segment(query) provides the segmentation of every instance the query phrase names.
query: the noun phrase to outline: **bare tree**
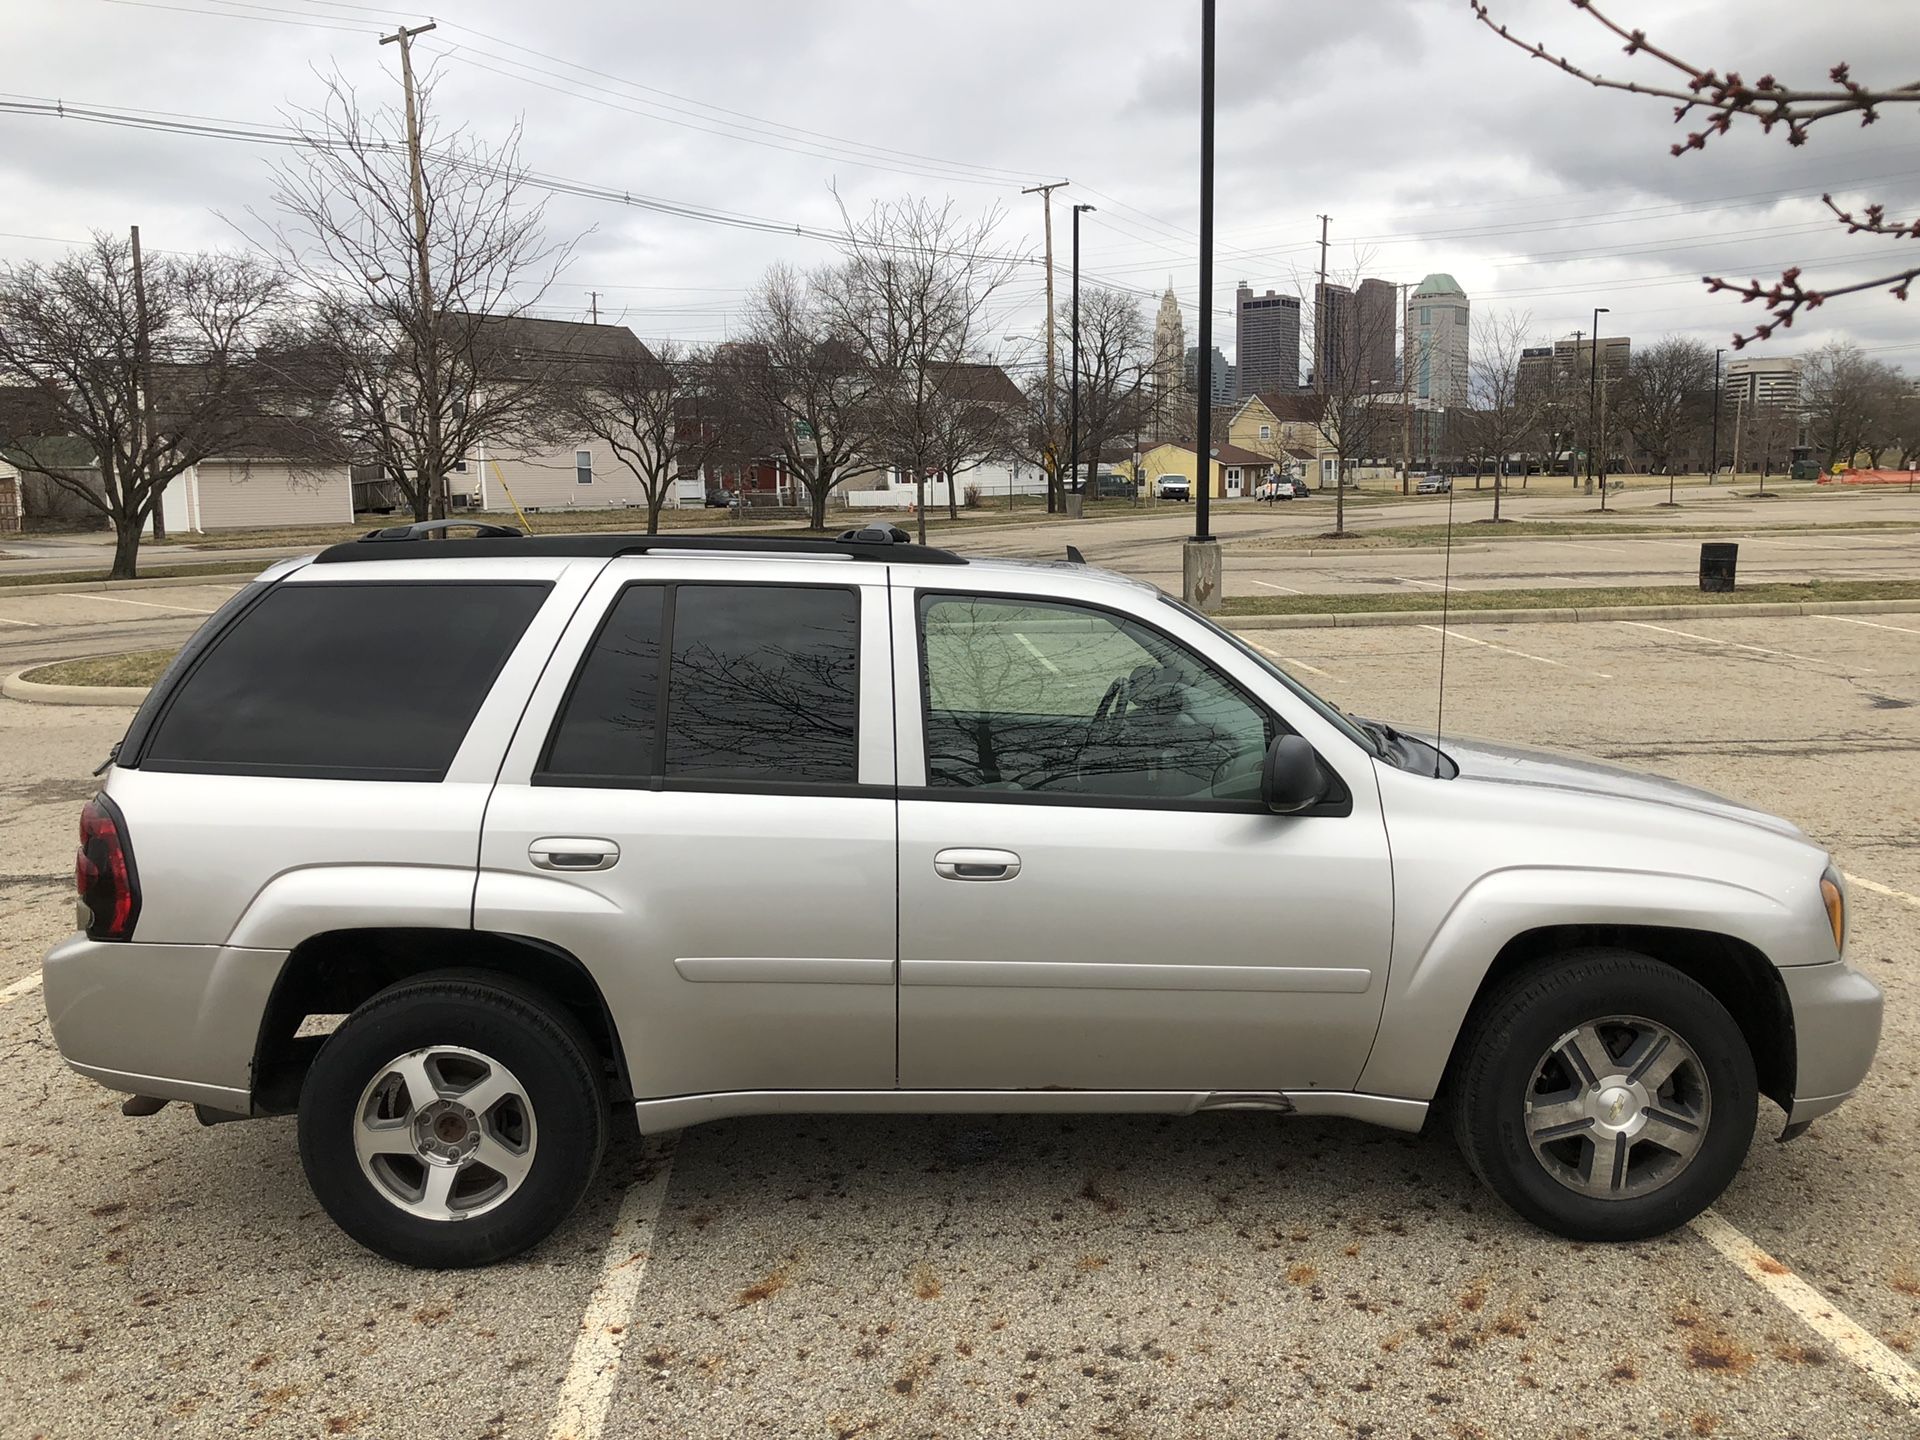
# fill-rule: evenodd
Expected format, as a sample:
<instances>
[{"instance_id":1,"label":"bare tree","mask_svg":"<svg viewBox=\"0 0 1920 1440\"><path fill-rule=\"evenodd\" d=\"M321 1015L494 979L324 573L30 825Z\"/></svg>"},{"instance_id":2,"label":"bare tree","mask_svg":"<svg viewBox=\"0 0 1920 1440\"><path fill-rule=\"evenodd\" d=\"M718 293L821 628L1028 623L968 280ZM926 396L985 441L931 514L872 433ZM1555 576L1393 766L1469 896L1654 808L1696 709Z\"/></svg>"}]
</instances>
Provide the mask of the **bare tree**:
<instances>
[{"instance_id":1,"label":"bare tree","mask_svg":"<svg viewBox=\"0 0 1920 1440\"><path fill-rule=\"evenodd\" d=\"M1570 4L1621 41L1628 57L1644 55L1680 78L1664 84L1611 79L1537 43L1523 41L1494 19L1484 0L1468 0L1478 20L1517 48L1592 86L1673 101L1676 124L1704 114L1706 123L1670 148L1676 158L1706 147L1710 137L1726 135L1737 121L1751 121L1767 133L1782 130L1788 145L1804 145L1815 122L1841 115L1857 116L1861 125L1876 123L1885 107L1920 103L1920 82L1882 86L1857 83L1845 61L1829 67L1826 86L1783 86L1771 72L1748 84L1737 71L1721 71L1685 60L1651 41L1644 30L1620 25L1589 0L1569 0ZM1714 276L1702 277L1710 292L1732 291L1745 303L1762 302L1770 318L1732 340L1735 349L1789 326L1802 310L1813 309L1836 297L1882 288L1903 301L1920 273L1920 264L1905 263L1876 278L1819 289L1804 286L1799 266L1785 270L1776 282L1737 282ZM1829 193L1822 200L1847 232L1920 240L1920 220L1889 220L1881 203L1868 204L1857 214L1839 205Z\"/></svg>"},{"instance_id":2,"label":"bare tree","mask_svg":"<svg viewBox=\"0 0 1920 1440\"><path fill-rule=\"evenodd\" d=\"M46 434L13 436L10 459L100 513L115 530L114 578L135 576L141 535L172 480L205 459L234 446L278 403L281 373L258 357L284 320L285 285L254 259L224 255L154 256L144 267L146 338L153 376L151 393L143 383L140 321L130 241L97 233L90 246L51 264L0 265L0 382L33 388ZM90 450L99 467L98 489L72 470L75 439Z\"/></svg>"},{"instance_id":3,"label":"bare tree","mask_svg":"<svg viewBox=\"0 0 1920 1440\"><path fill-rule=\"evenodd\" d=\"M651 353L636 340L609 358L578 366L559 398L562 412L579 432L606 443L617 462L637 479L646 497L647 534L658 533L660 512L682 474L701 471L725 440L728 423L710 355L672 341L662 342Z\"/></svg>"},{"instance_id":4,"label":"bare tree","mask_svg":"<svg viewBox=\"0 0 1920 1440\"><path fill-rule=\"evenodd\" d=\"M417 519L445 515L448 474L482 444L526 448L547 440L558 408L553 387L574 357L551 342L528 344L530 327L510 325L539 303L573 249L544 237L544 203L528 199L516 124L499 146L437 122L431 78L418 90L426 237L415 235L404 117L393 108L363 109L353 88L335 77L321 105L293 117L300 142L294 159L275 168L273 201L282 215L259 237L295 279L314 316L306 369L317 400L341 435L409 500Z\"/></svg>"},{"instance_id":5,"label":"bare tree","mask_svg":"<svg viewBox=\"0 0 1920 1440\"><path fill-rule=\"evenodd\" d=\"M944 375L941 391L932 409L934 454L938 470L947 480L949 518L957 518L960 476L993 460L1010 458L1018 451L1018 435L1025 398L999 365L983 363L953 367Z\"/></svg>"},{"instance_id":6,"label":"bare tree","mask_svg":"<svg viewBox=\"0 0 1920 1440\"><path fill-rule=\"evenodd\" d=\"M857 471L864 428L867 388L862 349L835 329L837 311L824 297L829 284L826 271L803 277L782 266L774 266L749 298L744 339L717 352L730 390L747 413L745 422L785 464L809 495L812 528L824 529L826 508L832 491Z\"/></svg>"},{"instance_id":7,"label":"bare tree","mask_svg":"<svg viewBox=\"0 0 1920 1440\"><path fill-rule=\"evenodd\" d=\"M1802 398L1811 446L1824 457L1825 465L1851 463L1855 454L1868 446L1887 391L1899 384L1898 373L1880 362L1870 360L1857 346L1834 340L1805 356L1802 373Z\"/></svg>"},{"instance_id":8,"label":"bare tree","mask_svg":"<svg viewBox=\"0 0 1920 1440\"><path fill-rule=\"evenodd\" d=\"M1623 424L1657 470L1671 475L1674 458L1690 452L1711 417L1714 383L1713 351L1699 341L1668 335L1631 355L1623 391L1615 405Z\"/></svg>"},{"instance_id":9,"label":"bare tree","mask_svg":"<svg viewBox=\"0 0 1920 1440\"><path fill-rule=\"evenodd\" d=\"M1540 401L1532 389L1522 385L1520 363L1531 321L1530 315L1507 313L1484 315L1473 327L1469 362L1470 428L1477 455L1492 457L1494 468L1494 497L1492 521L1499 524L1505 471L1510 457L1521 451L1537 427Z\"/></svg>"},{"instance_id":10,"label":"bare tree","mask_svg":"<svg viewBox=\"0 0 1920 1440\"><path fill-rule=\"evenodd\" d=\"M960 217L951 202L937 207L919 198L877 204L859 220L843 210L842 264L823 277L821 296L836 333L850 345L864 374L863 425L872 458L888 460L914 480L919 537L925 541L925 480L940 465L940 434L949 382L957 368L978 361L987 302L1012 275L1018 259L990 251L1001 217L996 208L975 221Z\"/></svg>"},{"instance_id":11,"label":"bare tree","mask_svg":"<svg viewBox=\"0 0 1920 1440\"><path fill-rule=\"evenodd\" d=\"M1750 464L1757 459L1764 477L1772 473L1774 459L1782 450L1792 447L1797 431L1797 418L1793 408L1772 402L1763 402L1744 408L1740 418L1739 443Z\"/></svg>"},{"instance_id":12,"label":"bare tree","mask_svg":"<svg viewBox=\"0 0 1920 1440\"><path fill-rule=\"evenodd\" d=\"M1344 495L1349 467L1364 460L1377 459L1399 449L1402 393L1398 384L1373 374L1363 357L1395 351L1398 318L1393 309L1368 312L1350 297L1336 314L1321 315L1318 307L1308 307L1306 347L1315 356L1314 393L1319 405L1316 424L1325 447L1333 451L1338 468L1334 535L1344 535ZM1358 271L1331 279L1351 293L1358 282Z\"/></svg>"},{"instance_id":13,"label":"bare tree","mask_svg":"<svg viewBox=\"0 0 1920 1440\"><path fill-rule=\"evenodd\" d=\"M1101 450L1136 424L1136 414L1151 404L1152 335L1137 299L1120 291L1096 287L1082 290L1079 332L1079 452L1084 465L1083 473L1072 478L1073 487L1091 490ZM1067 327L1061 326L1059 342L1062 355L1072 352ZM1055 405L1064 420L1072 409L1064 396ZM1070 437L1063 437L1062 454L1071 453Z\"/></svg>"}]
</instances>

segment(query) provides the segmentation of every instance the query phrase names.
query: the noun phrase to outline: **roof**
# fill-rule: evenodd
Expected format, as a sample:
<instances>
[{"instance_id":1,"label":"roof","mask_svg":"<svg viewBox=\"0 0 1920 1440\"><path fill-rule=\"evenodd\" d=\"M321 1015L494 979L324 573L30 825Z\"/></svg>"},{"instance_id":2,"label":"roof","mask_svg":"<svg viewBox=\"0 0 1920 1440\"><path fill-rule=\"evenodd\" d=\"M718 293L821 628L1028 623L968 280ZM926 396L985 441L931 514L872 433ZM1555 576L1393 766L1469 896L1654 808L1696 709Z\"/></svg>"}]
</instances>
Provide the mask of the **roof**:
<instances>
[{"instance_id":1,"label":"roof","mask_svg":"<svg viewBox=\"0 0 1920 1440\"><path fill-rule=\"evenodd\" d=\"M1465 292L1453 276L1442 272L1436 272L1427 276L1412 293L1415 298L1444 295L1459 295L1464 297Z\"/></svg>"},{"instance_id":2,"label":"roof","mask_svg":"<svg viewBox=\"0 0 1920 1440\"><path fill-rule=\"evenodd\" d=\"M1271 465L1276 463L1272 456L1222 442L1213 447L1213 459L1218 463L1243 466L1252 465ZM1172 448L1192 456L1196 452L1191 441L1162 441L1149 448L1148 454L1154 449Z\"/></svg>"},{"instance_id":3,"label":"roof","mask_svg":"<svg viewBox=\"0 0 1920 1440\"><path fill-rule=\"evenodd\" d=\"M952 398L971 402L1019 406L1025 402L1022 393L999 365L988 363L964 362L949 366L940 378L940 389Z\"/></svg>"},{"instance_id":4,"label":"roof","mask_svg":"<svg viewBox=\"0 0 1920 1440\"><path fill-rule=\"evenodd\" d=\"M1279 420L1319 423L1325 411L1326 397L1316 392L1259 391L1258 397Z\"/></svg>"}]
</instances>

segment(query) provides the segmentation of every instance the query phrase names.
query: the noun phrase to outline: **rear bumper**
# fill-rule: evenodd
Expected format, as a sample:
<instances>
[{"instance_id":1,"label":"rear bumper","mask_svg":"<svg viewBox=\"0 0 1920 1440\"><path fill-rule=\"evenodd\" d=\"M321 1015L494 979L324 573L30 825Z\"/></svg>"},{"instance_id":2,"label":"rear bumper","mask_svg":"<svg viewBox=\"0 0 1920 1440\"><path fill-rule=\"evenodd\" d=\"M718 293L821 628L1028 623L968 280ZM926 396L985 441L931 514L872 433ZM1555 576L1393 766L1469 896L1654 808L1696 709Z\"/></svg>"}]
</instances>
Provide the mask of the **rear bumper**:
<instances>
[{"instance_id":1,"label":"rear bumper","mask_svg":"<svg viewBox=\"0 0 1920 1440\"><path fill-rule=\"evenodd\" d=\"M50 1026L63 1057L73 1069L112 1089L242 1111L248 1109L253 1055L268 1000L286 959L286 951L234 947L93 941L76 934L50 951L43 962L43 988Z\"/></svg>"},{"instance_id":2,"label":"rear bumper","mask_svg":"<svg viewBox=\"0 0 1920 1440\"><path fill-rule=\"evenodd\" d=\"M1882 1025L1883 997L1878 986L1842 961L1815 965L1783 967L1779 972L1792 1008L1796 1055L1795 1096L1789 1115L1789 1130L1834 1110L1852 1096L1868 1072L1876 1052Z\"/></svg>"}]
</instances>

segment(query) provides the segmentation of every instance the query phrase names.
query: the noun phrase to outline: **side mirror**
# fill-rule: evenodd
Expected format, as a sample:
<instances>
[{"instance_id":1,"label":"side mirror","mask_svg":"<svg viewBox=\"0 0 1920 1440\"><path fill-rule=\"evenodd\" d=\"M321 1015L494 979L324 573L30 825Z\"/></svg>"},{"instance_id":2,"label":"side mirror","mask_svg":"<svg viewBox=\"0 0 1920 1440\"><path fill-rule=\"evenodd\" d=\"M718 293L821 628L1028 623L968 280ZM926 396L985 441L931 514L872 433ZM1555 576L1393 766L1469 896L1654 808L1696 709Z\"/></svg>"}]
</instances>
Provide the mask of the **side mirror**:
<instances>
[{"instance_id":1,"label":"side mirror","mask_svg":"<svg viewBox=\"0 0 1920 1440\"><path fill-rule=\"evenodd\" d=\"M1312 745L1298 734L1284 734L1274 740L1267 751L1262 770L1261 798L1270 811L1279 814L1294 814L1309 808L1324 799L1327 791L1327 779Z\"/></svg>"}]
</instances>

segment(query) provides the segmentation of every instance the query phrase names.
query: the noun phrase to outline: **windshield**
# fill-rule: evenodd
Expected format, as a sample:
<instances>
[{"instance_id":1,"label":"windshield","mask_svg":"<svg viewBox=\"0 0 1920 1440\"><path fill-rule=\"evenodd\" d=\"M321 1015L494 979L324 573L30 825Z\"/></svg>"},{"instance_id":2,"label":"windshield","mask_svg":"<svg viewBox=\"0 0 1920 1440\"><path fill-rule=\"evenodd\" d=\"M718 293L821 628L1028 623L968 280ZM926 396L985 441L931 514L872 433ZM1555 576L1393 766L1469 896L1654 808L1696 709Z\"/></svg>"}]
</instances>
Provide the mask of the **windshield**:
<instances>
[{"instance_id":1,"label":"windshield","mask_svg":"<svg viewBox=\"0 0 1920 1440\"><path fill-rule=\"evenodd\" d=\"M1163 593L1161 599L1226 641L1260 666L1344 735L1372 755L1389 756L1388 737L1378 726L1363 726L1310 690L1256 647L1184 602Z\"/></svg>"}]
</instances>

